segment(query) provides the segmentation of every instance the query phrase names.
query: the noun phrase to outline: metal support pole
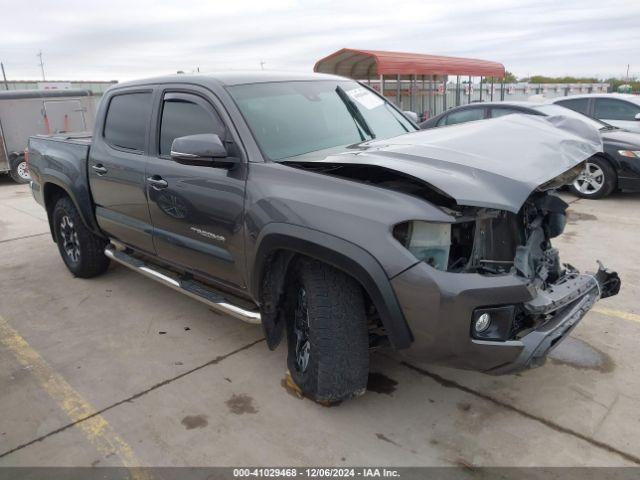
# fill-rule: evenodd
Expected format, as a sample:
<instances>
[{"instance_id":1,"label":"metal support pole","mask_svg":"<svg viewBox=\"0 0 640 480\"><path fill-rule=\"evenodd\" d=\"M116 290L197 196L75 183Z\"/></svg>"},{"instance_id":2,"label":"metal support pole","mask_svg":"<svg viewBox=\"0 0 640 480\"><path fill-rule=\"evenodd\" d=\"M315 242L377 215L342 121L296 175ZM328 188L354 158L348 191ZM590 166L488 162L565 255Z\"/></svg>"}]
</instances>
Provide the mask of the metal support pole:
<instances>
[{"instance_id":1,"label":"metal support pole","mask_svg":"<svg viewBox=\"0 0 640 480\"><path fill-rule=\"evenodd\" d=\"M483 78L484 77L480 76L479 91L479 101L482 102L483 90Z\"/></svg>"},{"instance_id":2,"label":"metal support pole","mask_svg":"<svg viewBox=\"0 0 640 480\"><path fill-rule=\"evenodd\" d=\"M415 92L416 88L417 78L416 74L411 75L410 86L410 106L409 110L414 111L416 103L415 100Z\"/></svg>"},{"instance_id":3,"label":"metal support pole","mask_svg":"<svg viewBox=\"0 0 640 480\"><path fill-rule=\"evenodd\" d=\"M436 100L437 91L436 80L436 76L432 74L429 78L429 86L430 84L429 93L429 108L430 116L434 116L437 114L436 109L437 111Z\"/></svg>"},{"instance_id":4,"label":"metal support pole","mask_svg":"<svg viewBox=\"0 0 640 480\"><path fill-rule=\"evenodd\" d=\"M505 97L505 79L506 78L502 77L501 82L501 86L500 97L501 101L504 101Z\"/></svg>"},{"instance_id":5,"label":"metal support pole","mask_svg":"<svg viewBox=\"0 0 640 480\"><path fill-rule=\"evenodd\" d=\"M456 106L460 106L460 99L461 101L460 94L460 77L458 74L456 82L456 96L455 94L456 102Z\"/></svg>"},{"instance_id":6,"label":"metal support pole","mask_svg":"<svg viewBox=\"0 0 640 480\"><path fill-rule=\"evenodd\" d=\"M425 109L425 98L426 92L425 81L425 77L426 76L422 75L422 80L421 99L421 110L420 115L424 117Z\"/></svg>"},{"instance_id":7,"label":"metal support pole","mask_svg":"<svg viewBox=\"0 0 640 480\"><path fill-rule=\"evenodd\" d=\"M6 90L9 90L9 88L8 84L4 67L3 63L0 62L0 66L2 73L4 84Z\"/></svg>"},{"instance_id":8,"label":"metal support pole","mask_svg":"<svg viewBox=\"0 0 640 480\"><path fill-rule=\"evenodd\" d=\"M380 93L383 98L384 98L384 75L380 75Z\"/></svg>"},{"instance_id":9,"label":"metal support pole","mask_svg":"<svg viewBox=\"0 0 640 480\"><path fill-rule=\"evenodd\" d=\"M429 76L429 80L426 89L425 93L427 97L427 103L426 107L427 115L428 118L431 118L432 114L432 87L431 76Z\"/></svg>"},{"instance_id":10,"label":"metal support pole","mask_svg":"<svg viewBox=\"0 0 640 480\"><path fill-rule=\"evenodd\" d=\"M400 76L398 73L397 77L396 90L396 106L401 109L402 109L402 104L400 96L401 92L400 81Z\"/></svg>"},{"instance_id":11,"label":"metal support pole","mask_svg":"<svg viewBox=\"0 0 640 480\"><path fill-rule=\"evenodd\" d=\"M468 78L468 104L472 103L471 102L471 98L472 92L471 93L472 87L471 89L472 82L471 84L472 78L470 75Z\"/></svg>"},{"instance_id":12,"label":"metal support pole","mask_svg":"<svg viewBox=\"0 0 640 480\"><path fill-rule=\"evenodd\" d=\"M442 83L443 81L443 102L442 104L443 108L443 112L447 110L447 84L448 76L443 76Z\"/></svg>"},{"instance_id":13,"label":"metal support pole","mask_svg":"<svg viewBox=\"0 0 640 480\"><path fill-rule=\"evenodd\" d=\"M490 100L493 101L494 93L494 77L491 77L490 96Z\"/></svg>"}]
</instances>

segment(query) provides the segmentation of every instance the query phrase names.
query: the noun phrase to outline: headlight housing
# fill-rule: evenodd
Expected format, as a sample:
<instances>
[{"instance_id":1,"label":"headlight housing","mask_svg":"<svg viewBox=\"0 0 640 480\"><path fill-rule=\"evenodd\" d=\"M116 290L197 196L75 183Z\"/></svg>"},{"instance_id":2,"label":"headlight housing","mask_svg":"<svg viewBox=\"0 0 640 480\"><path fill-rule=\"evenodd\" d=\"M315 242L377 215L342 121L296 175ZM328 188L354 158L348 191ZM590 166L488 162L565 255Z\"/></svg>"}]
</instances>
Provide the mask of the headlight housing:
<instances>
[{"instance_id":1,"label":"headlight housing","mask_svg":"<svg viewBox=\"0 0 640 480\"><path fill-rule=\"evenodd\" d=\"M618 154L625 157L632 158L640 158L640 151L624 150L618 150Z\"/></svg>"},{"instance_id":2,"label":"headlight housing","mask_svg":"<svg viewBox=\"0 0 640 480\"><path fill-rule=\"evenodd\" d=\"M451 224L445 223L436 223L421 221L408 221L395 226L393 230L393 236L419 260L425 262L434 268L441 270L446 271L448 267L450 246L451 246Z\"/></svg>"}]
</instances>

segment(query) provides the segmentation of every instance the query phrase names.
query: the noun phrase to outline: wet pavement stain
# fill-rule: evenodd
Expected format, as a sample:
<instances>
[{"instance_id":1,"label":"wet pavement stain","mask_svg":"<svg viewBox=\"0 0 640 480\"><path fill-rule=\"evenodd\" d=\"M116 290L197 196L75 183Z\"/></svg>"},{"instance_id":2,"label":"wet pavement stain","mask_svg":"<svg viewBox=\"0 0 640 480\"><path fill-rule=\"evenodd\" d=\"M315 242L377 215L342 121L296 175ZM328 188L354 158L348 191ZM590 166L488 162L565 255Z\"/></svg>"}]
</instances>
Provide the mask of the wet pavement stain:
<instances>
[{"instance_id":1,"label":"wet pavement stain","mask_svg":"<svg viewBox=\"0 0 640 480\"><path fill-rule=\"evenodd\" d=\"M457 408L461 411L468 411L471 409L471 405L469 403L465 402L460 402L457 404Z\"/></svg>"},{"instance_id":2,"label":"wet pavement stain","mask_svg":"<svg viewBox=\"0 0 640 480\"><path fill-rule=\"evenodd\" d=\"M224 403L230 408L231 413L238 415L249 414L255 414L259 411L257 409L253 404L253 398L245 394L234 394Z\"/></svg>"},{"instance_id":3,"label":"wet pavement stain","mask_svg":"<svg viewBox=\"0 0 640 480\"><path fill-rule=\"evenodd\" d=\"M549 358L553 364L563 365L582 370L595 370L604 373L610 372L615 368L615 364L611 358L605 353L601 351L581 340L573 337L568 337L549 354Z\"/></svg>"},{"instance_id":4,"label":"wet pavement stain","mask_svg":"<svg viewBox=\"0 0 640 480\"><path fill-rule=\"evenodd\" d=\"M580 221L591 221L596 220L599 218L592 214L577 212L572 210L568 210L567 215L568 223L572 224L576 224Z\"/></svg>"},{"instance_id":5,"label":"wet pavement stain","mask_svg":"<svg viewBox=\"0 0 640 480\"><path fill-rule=\"evenodd\" d=\"M191 416L186 416L182 419L181 424L188 430L199 428L205 428L208 424L208 417L205 415L195 415Z\"/></svg>"},{"instance_id":6,"label":"wet pavement stain","mask_svg":"<svg viewBox=\"0 0 640 480\"><path fill-rule=\"evenodd\" d=\"M370 391L381 394L391 395L396 389L398 382L392 379L381 373L371 372L368 377L367 390Z\"/></svg>"},{"instance_id":7,"label":"wet pavement stain","mask_svg":"<svg viewBox=\"0 0 640 480\"><path fill-rule=\"evenodd\" d=\"M383 434L381 433L377 433L375 434L378 439L388 443L392 444L396 446L401 447L398 443L389 438Z\"/></svg>"}]
</instances>

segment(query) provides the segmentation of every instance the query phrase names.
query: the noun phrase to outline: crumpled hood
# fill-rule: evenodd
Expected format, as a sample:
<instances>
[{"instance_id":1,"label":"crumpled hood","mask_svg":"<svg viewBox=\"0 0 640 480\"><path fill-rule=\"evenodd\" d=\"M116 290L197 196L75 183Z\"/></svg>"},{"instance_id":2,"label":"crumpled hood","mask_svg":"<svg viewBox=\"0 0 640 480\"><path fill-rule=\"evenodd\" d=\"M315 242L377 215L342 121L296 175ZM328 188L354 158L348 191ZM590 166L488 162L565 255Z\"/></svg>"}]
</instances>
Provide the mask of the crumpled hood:
<instances>
[{"instance_id":1,"label":"crumpled hood","mask_svg":"<svg viewBox=\"0 0 640 480\"><path fill-rule=\"evenodd\" d=\"M401 172L424 182L453 198L460 205L487 207L516 212L536 188L566 172L603 149L598 131L582 122L564 117L548 117L514 114L498 118L415 132L384 140L376 140L364 143L343 153L328 156L322 159L302 156L290 160L342 164L372 165Z\"/></svg>"}]
</instances>

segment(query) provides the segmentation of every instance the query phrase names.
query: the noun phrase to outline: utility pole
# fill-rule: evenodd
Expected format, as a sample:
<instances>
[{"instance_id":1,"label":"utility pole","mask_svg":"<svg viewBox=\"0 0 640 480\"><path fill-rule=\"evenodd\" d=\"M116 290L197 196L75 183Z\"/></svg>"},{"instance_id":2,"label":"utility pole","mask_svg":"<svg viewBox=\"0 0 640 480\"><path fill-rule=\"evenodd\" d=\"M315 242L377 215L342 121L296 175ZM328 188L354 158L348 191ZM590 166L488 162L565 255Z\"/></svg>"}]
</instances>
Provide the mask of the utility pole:
<instances>
[{"instance_id":1,"label":"utility pole","mask_svg":"<svg viewBox=\"0 0 640 480\"><path fill-rule=\"evenodd\" d=\"M0 68L2 72L3 79L6 91L7 90L9 90L9 88L7 80L5 71L4 66L2 62L0 62Z\"/></svg>"},{"instance_id":2,"label":"utility pole","mask_svg":"<svg viewBox=\"0 0 640 480\"><path fill-rule=\"evenodd\" d=\"M630 64L627 65L626 77L626 81L628 84L629 80L629 72Z\"/></svg>"},{"instance_id":3,"label":"utility pole","mask_svg":"<svg viewBox=\"0 0 640 480\"><path fill-rule=\"evenodd\" d=\"M261 70L264 70L264 65L267 63L263 60L261 60L260 63Z\"/></svg>"},{"instance_id":4,"label":"utility pole","mask_svg":"<svg viewBox=\"0 0 640 480\"><path fill-rule=\"evenodd\" d=\"M41 69L42 77L43 81L45 81L46 80L45 75L43 59L43 55L41 49L38 54L35 56L38 56L40 60L39 64Z\"/></svg>"}]
</instances>

